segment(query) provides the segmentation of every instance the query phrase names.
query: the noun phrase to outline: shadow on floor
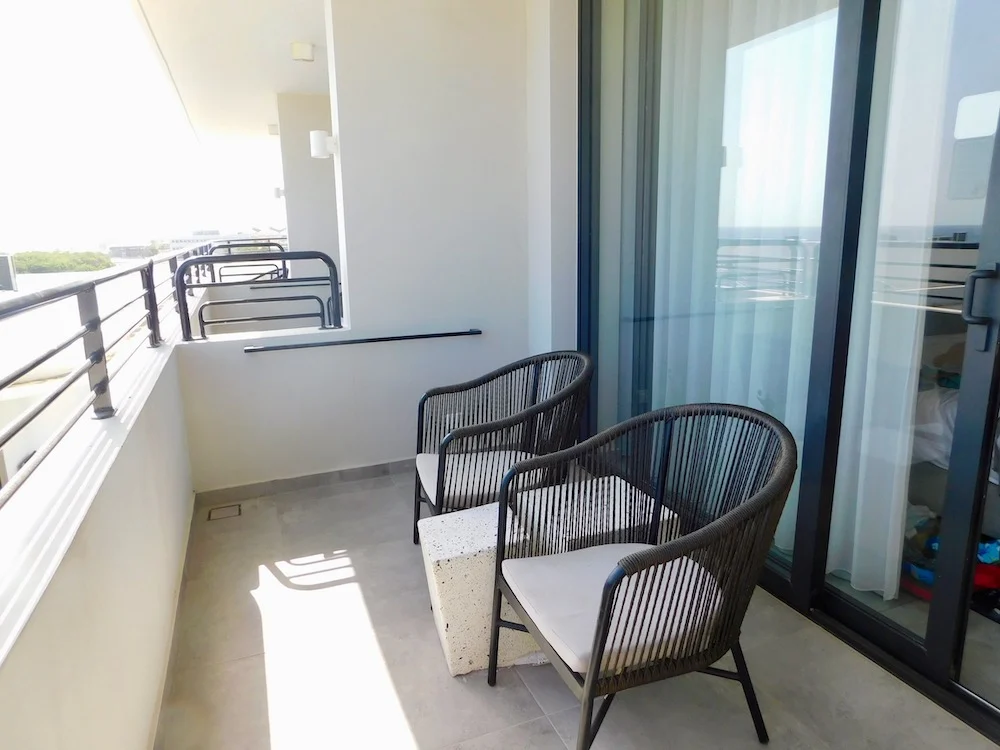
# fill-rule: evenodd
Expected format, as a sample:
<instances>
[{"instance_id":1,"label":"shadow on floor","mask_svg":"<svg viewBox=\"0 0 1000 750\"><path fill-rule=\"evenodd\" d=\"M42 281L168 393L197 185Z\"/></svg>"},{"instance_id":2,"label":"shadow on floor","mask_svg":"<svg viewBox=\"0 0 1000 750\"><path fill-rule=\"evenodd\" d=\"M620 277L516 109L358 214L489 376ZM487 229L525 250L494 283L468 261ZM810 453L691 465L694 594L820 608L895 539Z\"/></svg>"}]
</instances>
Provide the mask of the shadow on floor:
<instances>
[{"instance_id":1,"label":"shadow on floor","mask_svg":"<svg viewBox=\"0 0 1000 750\"><path fill-rule=\"evenodd\" d=\"M406 472L267 497L244 503L241 517L208 522L202 509L194 522L177 625L171 685L161 716L160 750L299 750L305 748L433 748L562 750L574 746L579 704L549 666L502 669L496 688L487 687L484 673L452 678L447 670L432 616L420 550L410 542L413 474ZM992 744L848 647L763 592L757 592L746 622L743 643L775 748L988 748ZM692 675L623 693L612 708L594 748L759 748L739 685L701 675Z\"/></svg>"}]
</instances>

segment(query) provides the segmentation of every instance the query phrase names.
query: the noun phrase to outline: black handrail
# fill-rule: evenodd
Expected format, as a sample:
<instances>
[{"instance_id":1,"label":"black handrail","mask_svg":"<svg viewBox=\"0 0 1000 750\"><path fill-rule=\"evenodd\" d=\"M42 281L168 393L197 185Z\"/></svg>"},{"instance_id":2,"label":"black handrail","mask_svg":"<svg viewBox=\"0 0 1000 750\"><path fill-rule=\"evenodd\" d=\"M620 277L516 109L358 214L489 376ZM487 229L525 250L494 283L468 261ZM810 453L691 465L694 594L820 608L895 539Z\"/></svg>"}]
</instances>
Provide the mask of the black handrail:
<instances>
[{"instance_id":1,"label":"black handrail","mask_svg":"<svg viewBox=\"0 0 1000 750\"><path fill-rule=\"evenodd\" d=\"M326 280L330 285L331 295L330 325L334 328L342 327L339 274L335 262L325 253L315 251L286 251L278 253L259 253L216 256L210 255L187 259L178 265L174 274L174 286L183 340L193 341L191 316L188 308L187 293L195 288L215 286L242 286L259 285L261 280L231 281L212 283L203 283L188 281L188 272L193 266L206 265L213 269L218 265L246 262L248 259L257 262L293 260L320 260L327 266L329 274Z\"/></svg>"},{"instance_id":2,"label":"black handrail","mask_svg":"<svg viewBox=\"0 0 1000 750\"><path fill-rule=\"evenodd\" d=\"M230 241L214 244L212 250L212 254L219 249L229 249L232 255L231 248L266 248L264 247L276 248L278 252L286 252L287 248L283 245L273 240L263 240L257 241L243 240L237 241Z\"/></svg>"},{"instance_id":3,"label":"black handrail","mask_svg":"<svg viewBox=\"0 0 1000 750\"><path fill-rule=\"evenodd\" d=\"M51 303L77 296L81 292L93 286L98 286L105 283L181 257L187 257L200 252L208 252L210 246L204 245L189 247L156 256L148 260L112 268L87 279L55 286L34 292L21 294L0 302L0 321Z\"/></svg>"},{"instance_id":4,"label":"black handrail","mask_svg":"<svg viewBox=\"0 0 1000 750\"><path fill-rule=\"evenodd\" d=\"M341 346L376 343L459 337L483 335L482 329L470 329L463 331L457 331L404 335L372 337L344 340L326 341L290 344L246 346L243 353L255 353Z\"/></svg>"}]
</instances>

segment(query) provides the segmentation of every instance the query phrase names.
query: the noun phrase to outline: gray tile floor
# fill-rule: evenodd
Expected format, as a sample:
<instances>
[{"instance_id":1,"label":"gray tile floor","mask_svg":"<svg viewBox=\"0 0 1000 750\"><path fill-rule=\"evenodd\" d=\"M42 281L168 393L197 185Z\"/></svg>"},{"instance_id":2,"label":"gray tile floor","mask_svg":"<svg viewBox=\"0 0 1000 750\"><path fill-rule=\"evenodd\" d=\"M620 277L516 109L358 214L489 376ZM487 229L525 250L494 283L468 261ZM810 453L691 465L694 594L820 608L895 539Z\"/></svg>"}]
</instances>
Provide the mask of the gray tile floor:
<instances>
[{"instance_id":1,"label":"gray tile floor","mask_svg":"<svg viewBox=\"0 0 1000 750\"><path fill-rule=\"evenodd\" d=\"M975 612L969 612L962 668L958 682L994 705L1000 705L1000 624ZM879 593L854 590L846 580L828 575L828 582L880 616L889 620L920 639L925 637L929 613L929 603L905 592L901 591L896 599L885 601Z\"/></svg>"},{"instance_id":2,"label":"gray tile floor","mask_svg":"<svg viewBox=\"0 0 1000 750\"><path fill-rule=\"evenodd\" d=\"M240 517L207 522L207 509L198 509L189 546L187 570L175 634L175 658L161 719L157 746L162 750L310 750L314 748L412 748L561 750L574 744L579 707L549 666L502 670L497 687L489 688L482 673L452 679L447 672L434 626L419 549L409 541L413 473L401 472L245 501ZM993 747L992 743L836 639L760 590L754 598L744 629L744 647L770 731L772 748L906 748L910 750ZM738 684L697 674L622 693L611 710L594 748L758 748L753 727Z\"/></svg>"}]
</instances>

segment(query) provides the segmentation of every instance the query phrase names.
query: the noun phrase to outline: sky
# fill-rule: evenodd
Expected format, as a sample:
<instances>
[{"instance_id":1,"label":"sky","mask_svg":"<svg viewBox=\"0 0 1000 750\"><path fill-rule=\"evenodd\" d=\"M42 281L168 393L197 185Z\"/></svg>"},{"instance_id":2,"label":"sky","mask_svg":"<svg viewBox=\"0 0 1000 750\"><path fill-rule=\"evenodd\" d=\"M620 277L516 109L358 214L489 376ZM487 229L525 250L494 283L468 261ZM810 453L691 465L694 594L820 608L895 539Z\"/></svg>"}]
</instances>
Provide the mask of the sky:
<instances>
[{"instance_id":1,"label":"sky","mask_svg":"<svg viewBox=\"0 0 1000 750\"><path fill-rule=\"evenodd\" d=\"M285 227L283 201L274 197L274 188L282 184L279 139L275 136L249 137L199 136L193 131L161 61L130 0L47 0L0 3L0 194L0 252L55 249L94 249L103 244L142 244L154 239L186 236L196 229L217 229L228 232L258 227Z\"/></svg>"}]
</instances>

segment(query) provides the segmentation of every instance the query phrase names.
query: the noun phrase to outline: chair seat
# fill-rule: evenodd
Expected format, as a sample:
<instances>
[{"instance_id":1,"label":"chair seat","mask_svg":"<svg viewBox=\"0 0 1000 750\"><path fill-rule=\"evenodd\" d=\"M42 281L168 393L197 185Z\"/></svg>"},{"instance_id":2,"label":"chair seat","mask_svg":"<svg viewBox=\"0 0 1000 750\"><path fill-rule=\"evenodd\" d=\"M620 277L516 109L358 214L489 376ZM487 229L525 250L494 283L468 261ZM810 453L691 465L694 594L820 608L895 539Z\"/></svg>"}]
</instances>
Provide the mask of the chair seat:
<instances>
[{"instance_id":1,"label":"chair seat","mask_svg":"<svg viewBox=\"0 0 1000 750\"><path fill-rule=\"evenodd\" d=\"M503 560L501 573L514 595L547 642L571 669L580 674L589 671L594 637L605 582L622 558L651 545L630 543L601 545L553 555ZM722 593L713 576L696 562L688 558L681 558L662 566L658 585L643 620L653 626L638 628L619 651L627 651L623 663L639 654L645 658L671 658L675 648L692 635L701 639L707 648L713 622L722 603ZM618 612L628 608L636 594L636 584L642 585L640 576L631 576L620 585L611 622L613 629ZM604 665L619 657L619 652L605 654ZM696 617L688 617L688 610L697 607ZM669 605L672 612L662 612Z\"/></svg>"},{"instance_id":2,"label":"chair seat","mask_svg":"<svg viewBox=\"0 0 1000 750\"><path fill-rule=\"evenodd\" d=\"M476 505L483 495L491 493L495 496L499 492L501 481L511 466L519 461L534 457L532 453L517 451L485 451L447 454L445 484L451 505L462 507ZM422 486L431 504L438 506L437 485L439 454L425 454L416 455L416 468Z\"/></svg>"}]
</instances>

